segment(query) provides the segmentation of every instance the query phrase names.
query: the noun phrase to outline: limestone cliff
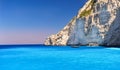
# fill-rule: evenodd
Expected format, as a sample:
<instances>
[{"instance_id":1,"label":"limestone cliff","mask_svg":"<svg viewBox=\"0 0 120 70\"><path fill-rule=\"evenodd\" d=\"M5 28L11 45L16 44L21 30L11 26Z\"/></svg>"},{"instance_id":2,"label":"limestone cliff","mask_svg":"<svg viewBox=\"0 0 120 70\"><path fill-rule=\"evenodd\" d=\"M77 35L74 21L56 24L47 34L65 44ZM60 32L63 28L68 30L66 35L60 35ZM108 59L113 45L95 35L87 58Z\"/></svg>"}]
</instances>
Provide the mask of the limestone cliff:
<instances>
[{"instance_id":1,"label":"limestone cliff","mask_svg":"<svg viewBox=\"0 0 120 70\"><path fill-rule=\"evenodd\" d=\"M45 45L93 45L91 46L96 45L115 46L119 46L120 44L120 0L88 0L84 6L79 11L77 15L77 16L74 17L61 31L54 35L49 36L45 42Z\"/></svg>"}]
</instances>

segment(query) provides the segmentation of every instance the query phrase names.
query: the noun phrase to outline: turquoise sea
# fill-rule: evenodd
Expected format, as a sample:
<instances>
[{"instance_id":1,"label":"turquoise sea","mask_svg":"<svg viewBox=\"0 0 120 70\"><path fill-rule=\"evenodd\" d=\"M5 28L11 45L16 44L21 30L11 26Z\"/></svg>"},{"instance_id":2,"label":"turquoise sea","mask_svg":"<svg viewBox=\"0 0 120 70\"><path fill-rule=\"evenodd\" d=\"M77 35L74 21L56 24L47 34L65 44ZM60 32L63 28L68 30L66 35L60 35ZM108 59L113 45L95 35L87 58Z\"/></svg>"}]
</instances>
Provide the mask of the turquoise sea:
<instances>
[{"instance_id":1,"label":"turquoise sea","mask_svg":"<svg viewBox=\"0 0 120 70\"><path fill-rule=\"evenodd\" d=\"M69 46L52 46L34 45L12 45L8 45L6 46L0 46L0 70L120 70L120 48L114 48L96 47L90 47L84 46L77 48L72 48Z\"/></svg>"}]
</instances>

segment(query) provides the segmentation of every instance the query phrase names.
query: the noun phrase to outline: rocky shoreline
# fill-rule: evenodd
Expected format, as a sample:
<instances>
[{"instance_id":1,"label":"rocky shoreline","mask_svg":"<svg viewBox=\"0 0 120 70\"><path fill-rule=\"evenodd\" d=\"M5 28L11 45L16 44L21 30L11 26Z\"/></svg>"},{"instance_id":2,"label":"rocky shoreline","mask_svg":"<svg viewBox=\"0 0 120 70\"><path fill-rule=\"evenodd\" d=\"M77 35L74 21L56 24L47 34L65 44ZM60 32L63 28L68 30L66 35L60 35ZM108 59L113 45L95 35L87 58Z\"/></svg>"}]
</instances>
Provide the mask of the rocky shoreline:
<instances>
[{"instance_id":1,"label":"rocky shoreline","mask_svg":"<svg viewBox=\"0 0 120 70\"><path fill-rule=\"evenodd\" d=\"M120 0L88 0L84 6L79 11L77 15L77 16L74 17L61 31L54 35L49 36L45 42L45 45L73 45L77 46L86 45L92 46L96 45L101 46L99 45L108 46L120 46L120 15Z\"/></svg>"}]
</instances>

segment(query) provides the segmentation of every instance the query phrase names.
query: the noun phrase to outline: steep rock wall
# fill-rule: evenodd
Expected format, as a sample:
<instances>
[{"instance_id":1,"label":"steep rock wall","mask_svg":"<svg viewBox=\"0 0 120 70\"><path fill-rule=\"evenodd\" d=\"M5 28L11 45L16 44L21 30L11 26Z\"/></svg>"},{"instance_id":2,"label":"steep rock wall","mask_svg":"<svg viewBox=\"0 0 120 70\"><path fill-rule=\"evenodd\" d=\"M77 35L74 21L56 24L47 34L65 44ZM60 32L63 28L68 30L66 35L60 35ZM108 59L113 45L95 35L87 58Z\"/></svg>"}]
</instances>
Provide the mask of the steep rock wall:
<instances>
[{"instance_id":1,"label":"steep rock wall","mask_svg":"<svg viewBox=\"0 0 120 70\"><path fill-rule=\"evenodd\" d=\"M83 7L83 8L79 10L78 15L73 18L61 31L56 34L49 37L47 39L45 42L45 45L93 45L103 45L110 46L114 45L115 46L120 45L120 36L119 38L120 32L120 21L119 23L120 17L120 0L88 0L84 6Z\"/></svg>"}]
</instances>

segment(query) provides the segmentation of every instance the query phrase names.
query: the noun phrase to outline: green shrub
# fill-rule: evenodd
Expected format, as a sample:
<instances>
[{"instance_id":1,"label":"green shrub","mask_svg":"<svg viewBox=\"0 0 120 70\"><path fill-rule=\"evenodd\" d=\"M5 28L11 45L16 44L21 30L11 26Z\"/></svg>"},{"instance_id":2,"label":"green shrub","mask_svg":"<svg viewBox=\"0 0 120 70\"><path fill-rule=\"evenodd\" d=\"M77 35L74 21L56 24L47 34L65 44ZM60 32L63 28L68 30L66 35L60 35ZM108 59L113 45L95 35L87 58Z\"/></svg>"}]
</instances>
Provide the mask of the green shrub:
<instances>
[{"instance_id":1,"label":"green shrub","mask_svg":"<svg viewBox=\"0 0 120 70\"><path fill-rule=\"evenodd\" d=\"M94 0L92 0L86 9L82 12L81 11L80 17L84 17L89 15L90 14L91 14L94 3ZM85 10L90 6L92 7L88 10Z\"/></svg>"}]
</instances>

